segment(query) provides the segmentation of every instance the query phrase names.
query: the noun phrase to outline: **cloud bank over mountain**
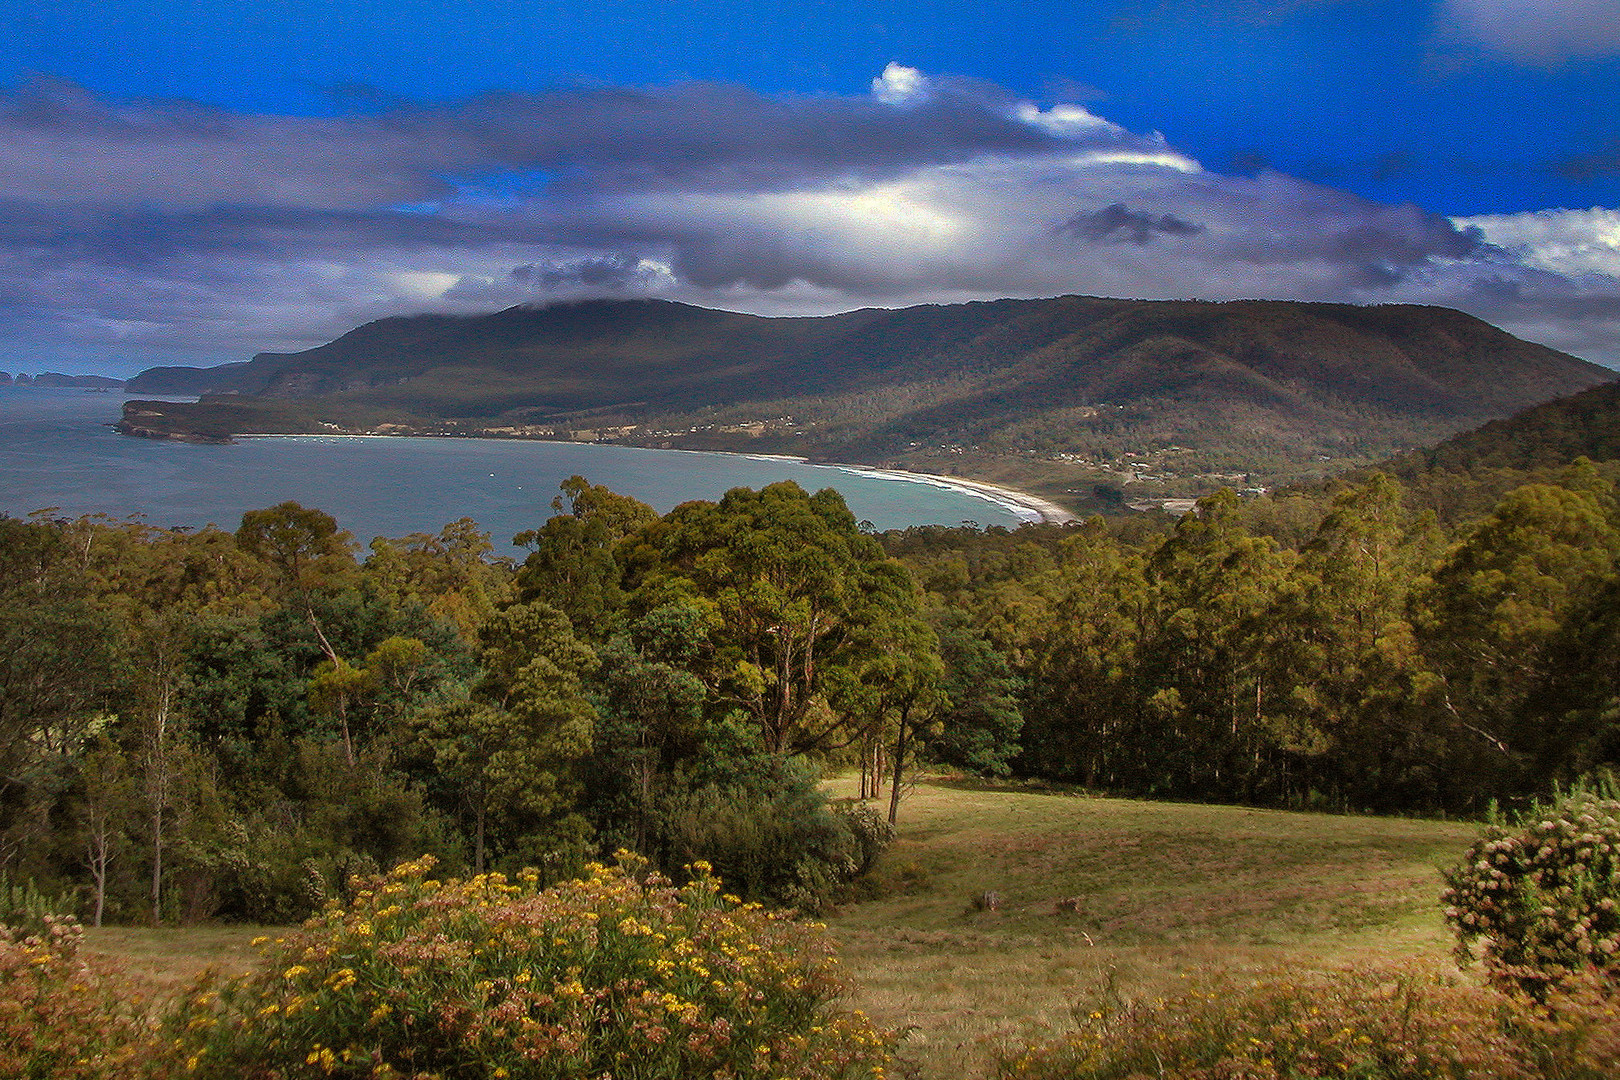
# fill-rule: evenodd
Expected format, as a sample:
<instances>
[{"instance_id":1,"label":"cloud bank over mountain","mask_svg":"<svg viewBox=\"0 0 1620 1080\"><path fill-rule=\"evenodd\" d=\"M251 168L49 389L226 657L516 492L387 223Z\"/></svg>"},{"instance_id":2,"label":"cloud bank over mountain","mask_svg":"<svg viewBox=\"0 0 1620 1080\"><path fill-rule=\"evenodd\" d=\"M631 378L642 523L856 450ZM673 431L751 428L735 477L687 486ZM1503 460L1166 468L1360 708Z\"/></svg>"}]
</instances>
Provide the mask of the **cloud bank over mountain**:
<instances>
[{"instance_id":1,"label":"cloud bank over mountain","mask_svg":"<svg viewBox=\"0 0 1620 1080\"><path fill-rule=\"evenodd\" d=\"M1132 132L1078 102L1038 105L985 81L934 76L896 62L876 75L867 95L766 95L734 85L693 82L653 88L578 84L532 94L490 94L444 103L388 101L326 117L257 114L170 100L107 100L65 83L33 81L0 98L0 345L20 356L54 342L42 365L135 369L156 362L211 363L314 345L379 315L422 311L467 312L590 296L656 296L757 313L823 313L863 306L1070 293L1152 298L1275 298L1452 305L1585 358L1620 367L1620 221L1611 209L1447 218L1413 205L1388 205L1265 168L1238 176L1210 170L1154 132Z\"/></svg>"}]
</instances>

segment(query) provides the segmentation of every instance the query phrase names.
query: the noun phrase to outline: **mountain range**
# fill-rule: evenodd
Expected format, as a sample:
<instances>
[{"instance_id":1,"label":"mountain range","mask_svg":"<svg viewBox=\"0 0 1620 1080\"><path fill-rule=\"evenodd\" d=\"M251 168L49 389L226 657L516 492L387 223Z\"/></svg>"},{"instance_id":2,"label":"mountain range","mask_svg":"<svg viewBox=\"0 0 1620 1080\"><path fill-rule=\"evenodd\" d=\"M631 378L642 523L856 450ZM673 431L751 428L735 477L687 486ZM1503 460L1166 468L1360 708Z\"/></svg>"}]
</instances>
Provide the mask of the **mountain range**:
<instances>
[{"instance_id":1,"label":"mountain range","mask_svg":"<svg viewBox=\"0 0 1620 1080\"><path fill-rule=\"evenodd\" d=\"M646 299L515 308L480 316L421 315L377 320L303 353L264 354L216 369L153 368L126 384L132 393L204 394L198 405L132 403L140 433L217 436L264 431L366 430L530 436L806 455L815 458L1027 479L1032 460L1059 487L1074 470L1131 468L1138 478L1259 473L1270 478L1300 478L1382 458L1615 378L1615 372L1516 337L1471 316L1446 308L1263 301L1148 301L1069 296L855 311L823 317L769 318Z\"/></svg>"}]
</instances>

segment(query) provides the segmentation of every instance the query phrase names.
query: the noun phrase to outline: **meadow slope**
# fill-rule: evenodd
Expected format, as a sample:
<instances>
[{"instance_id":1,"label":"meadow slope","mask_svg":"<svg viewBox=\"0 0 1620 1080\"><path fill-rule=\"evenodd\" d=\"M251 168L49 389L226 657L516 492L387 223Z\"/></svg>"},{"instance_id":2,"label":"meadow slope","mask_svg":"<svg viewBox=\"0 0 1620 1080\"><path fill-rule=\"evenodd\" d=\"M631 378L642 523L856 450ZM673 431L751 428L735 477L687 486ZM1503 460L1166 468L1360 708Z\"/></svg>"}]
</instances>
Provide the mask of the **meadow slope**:
<instances>
[{"instance_id":1,"label":"meadow slope","mask_svg":"<svg viewBox=\"0 0 1620 1080\"><path fill-rule=\"evenodd\" d=\"M900 1052L913 1075L930 1080L982 1075L988 1051L1000 1040L1066 1021L1075 1005L1109 984L1127 996L1156 993L1193 971L1328 970L1368 963L1410 959L1448 969L1450 944L1437 903L1441 868L1459 857L1479 829L1468 823L1297 813L1226 806L1127 800L936 778L920 782L902 801L897 840L879 861L864 898L846 905L827 921L856 989L849 1004L906 1033ZM89 932L92 951L129 969L160 999L176 992L207 966L244 971L255 959L249 943L263 928L217 926L182 929L106 928ZM997 910L975 910L973 898L989 890L1000 894ZM834 796L853 795L853 779L830 783ZM1074 900L1074 912L1058 910L1058 900Z\"/></svg>"}]
</instances>

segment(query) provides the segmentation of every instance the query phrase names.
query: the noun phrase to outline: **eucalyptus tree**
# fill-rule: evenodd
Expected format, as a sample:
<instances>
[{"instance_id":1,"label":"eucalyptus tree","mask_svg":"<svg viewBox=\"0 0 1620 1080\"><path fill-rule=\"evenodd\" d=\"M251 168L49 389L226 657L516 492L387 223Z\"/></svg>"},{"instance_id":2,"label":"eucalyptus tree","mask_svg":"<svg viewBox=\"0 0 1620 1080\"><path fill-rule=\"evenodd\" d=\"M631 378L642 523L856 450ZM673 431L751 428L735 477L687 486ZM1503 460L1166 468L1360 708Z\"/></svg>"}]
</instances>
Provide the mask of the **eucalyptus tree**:
<instances>
[{"instance_id":1,"label":"eucalyptus tree","mask_svg":"<svg viewBox=\"0 0 1620 1080\"><path fill-rule=\"evenodd\" d=\"M1058 589L1049 632L1033 651L1024 673L1028 683L1024 699L1024 746L1017 760L1018 771L1096 786L1128 789L1146 787L1155 773L1160 748L1149 744L1135 671L1149 609L1144 557L1112 536L1101 520L1093 518L1065 539L1061 551Z\"/></svg>"},{"instance_id":2,"label":"eucalyptus tree","mask_svg":"<svg viewBox=\"0 0 1620 1080\"><path fill-rule=\"evenodd\" d=\"M657 520L657 514L646 504L575 476L562 483L563 496L552 500L554 515L537 529L517 534L514 544L532 549L517 572L516 583L520 600L546 602L569 616L577 634L595 642L605 641L621 626L626 597L619 549L627 539Z\"/></svg>"},{"instance_id":3,"label":"eucalyptus tree","mask_svg":"<svg viewBox=\"0 0 1620 1080\"><path fill-rule=\"evenodd\" d=\"M1529 483L1510 492L1457 544L1413 597L1413 617L1418 643L1433 673L1430 700L1458 737L1453 772L1460 783L1473 792L1524 782L1519 775L1537 752L1538 725L1525 725L1532 696L1545 680L1552 647L1573 615L1583 610L1613 576L1620 551L1620 518L1613 487L1585 463L1577 462L1555 484Z\"/></svg>"},{"instance_id":4,"label":"eucalyptus tree","mask_svg":"<svg viewBox=\"0 0 1620 1080\"><path fill-rule=\"evenodd\" d=\"M585 693L583 680L599 663L593 650L575 636L564 614L539 602L508 607L480 628L482 671L466 700L419 714L413 720L418 737L471 821L475 870L484 872L493 826L502 831L499 839L509 846L571 813L578 795L572 769L592 748L596 714Z\"/></svg>"},{"instance_id":5,"label":"eucalyptus tree","mask_svg":"<svg viewBox=\"0 0 1620 1080\"><path fill-rule=\"evenodd\" d=\"M1269 678L1268 651L1287 630L1266 618L1283 583L1289 560L1270 538L1251 536L1240 522L1237 495L1225 489L1199 501L1195 510L1186 514L1146 563L1147 619L1137 662L1137 677L1153 736L1150 740L1158 760L1159 783L1172 790L1230 797L1252 798L1267 774L1268 754L1278 743L1273 718L1285 688Z\"/></svg>"},{"instance_id":6,"label":"eucalyptus tree","mask_svg":"<svg viewBox=\"0 0 1620 1080\"><path fill-rule=\"evenodd\" d=\"M289 500L270 508L245 512L235 536L238 547L268 564L286 601L297 605L307 618L329 660L335 663L340 657L325 635L316 613L315 599L318 594L340 591L355 582L354 538L346 531L340 530L332 516Z\"/></svg>"},{"instance_id":7,"label":"eucalyptus tree","mask_svg":"<svg viewBox=\"0 0 1620 1080\"><path fill-rule=\"evenodd\" d=\"M919 620L917 596L904 569L886 556L878 542L862 534L840 495L829 488L812 495L790 481L757 490L732 489L717 502L687 502L628 538L623 546L633 612L649 612L672 602L690 603L703 612L707 647L691 668L708 689L712 709L738 715L757 733L760 748L772 755L821 752L847 746L860 735L861 670L873 657L873 629ZM929 648L920 635L905 647Z\"/></svg>"}]
</instances>

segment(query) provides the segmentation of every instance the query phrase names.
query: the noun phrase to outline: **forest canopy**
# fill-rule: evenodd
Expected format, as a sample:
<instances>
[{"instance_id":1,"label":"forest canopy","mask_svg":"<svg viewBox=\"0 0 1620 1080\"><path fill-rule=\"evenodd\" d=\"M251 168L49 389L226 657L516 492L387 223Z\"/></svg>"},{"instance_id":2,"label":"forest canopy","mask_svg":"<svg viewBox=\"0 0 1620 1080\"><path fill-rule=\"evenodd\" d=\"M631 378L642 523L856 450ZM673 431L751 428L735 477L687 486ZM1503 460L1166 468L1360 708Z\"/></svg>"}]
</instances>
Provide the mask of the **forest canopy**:
<instances>
[{"instance_id":1,"label":"forest canopy","mask_svg":"<svg viewBox=\"0 0 1620 1080\"><path fill-rule=\"evenodd\" d=\"M169 530L108 518L0 520L0 872L68 898L91 921L296 920L344 893L350 879L429 854L451 869L533 869L561 881L604 853L627 848L671 874L702 858L742 897L817 910L845 896L887 840L917 766L1152 796L1404 813L1479 813L1495 800L1527 800L1620 758L1620 510L1613 485L1584 461L1507 492L1475 519L1442 523L1398 480L1378 473L1330 491L1249 500L1221 491L1178 520L1159 515L1012 530L927 528L865 533L836 493L778 484L663 513L575 476L532 532L521 564L501 559L472 520L360 547L327 513L290 503L246 513L237 532ZM841 768L860 771L862 802L832 805L818 781Z\"/></svg>"}]
</instances>

